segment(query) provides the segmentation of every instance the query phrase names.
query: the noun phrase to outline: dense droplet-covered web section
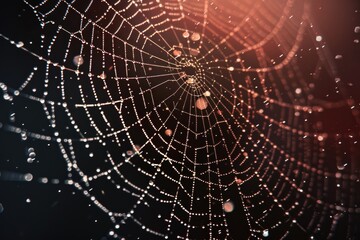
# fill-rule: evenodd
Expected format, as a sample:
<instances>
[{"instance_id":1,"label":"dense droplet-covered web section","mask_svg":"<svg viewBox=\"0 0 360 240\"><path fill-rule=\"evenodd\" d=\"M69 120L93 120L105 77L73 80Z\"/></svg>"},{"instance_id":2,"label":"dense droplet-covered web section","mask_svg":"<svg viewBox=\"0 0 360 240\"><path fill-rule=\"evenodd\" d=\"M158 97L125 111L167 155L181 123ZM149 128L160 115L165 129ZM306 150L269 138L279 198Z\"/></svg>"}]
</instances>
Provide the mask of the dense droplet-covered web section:
<instances>
[{"instance_id":1,"label":"dense droplet-covered web section","mask_svg":"<svg viewBox=\"0 0 360 240\"><path fill-rule=\"evenodd\" d=\"M18 133L25 142L28 138L57 144L62 158L66 163L67 177L65 183L75 188L114 223L107 237L135 239L250 239L311 238L331 238L338 231L348 237L355 236L355 220L359 213L359 195L354 190L359 187L359 176L355 161L359 154L358 133L359 107L349 94L337 75L334 60L313 18L311 1L203 0L196 1L182 0L104 0L100 1L60 0L39 1L27 0L22 3L26 12L31 13L29 19L37 23L37 30L23 38L0 32L1 42L22 52L24 60L30 58L31 66L24 66L27 75L21 80L1 79L0 87L3 101L16 105L25 102L29 108L40 109L39 117L45 117L48 124L39 129L31 124L21 125L14 112L1 126L4 131ZM354 122L353 128L344 133L329 128L329 118L335 111ZM324 85L337 90L337 97L325 99L320 91ZM35 161L37 149L29 147L26 153L29 165ZM29 172L17 177L30 182L37 176ZM58 179L41 178L39 182L58 184ZM349 226L338 230L338 221Z\"/></svg>"}]
</instances>

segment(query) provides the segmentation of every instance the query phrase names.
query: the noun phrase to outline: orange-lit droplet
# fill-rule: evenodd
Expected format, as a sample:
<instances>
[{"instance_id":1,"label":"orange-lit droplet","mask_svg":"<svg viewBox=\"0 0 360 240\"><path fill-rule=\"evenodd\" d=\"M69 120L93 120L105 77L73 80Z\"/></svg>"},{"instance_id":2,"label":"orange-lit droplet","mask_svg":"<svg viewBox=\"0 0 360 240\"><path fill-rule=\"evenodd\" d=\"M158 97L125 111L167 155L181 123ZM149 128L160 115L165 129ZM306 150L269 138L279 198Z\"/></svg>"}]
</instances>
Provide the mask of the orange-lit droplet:
<instances>
[{"instance_id":1,"label":"orange-lit droplet","mask_svg":"<svg viewBox=\"0 0 360 240\"><path fill-rule=\"evenodd\" d=\"M165 131L165 135L170 137L171 135L172 137L172 133L173 133L171 129L166 129Z\"/></svg>"},{"instance_id":2,"label":"orange-lit droplet","mask_svg":"<svg viewBox=\"0 0 360 240\"><path fill-rule=\"evenodd\" d=\"M199 41L201 37L200 34L195 32L195 34L194 32L191 36L191 40L194 41Z\"/></svg>"},{"instance_id":3,"label":"orange-lit droplet","mask_svg":"<svg viewBox=\"0 0 360 240\"><path fill-rule=\"evenodd\" d=\"M106 79L107 76L106 75L103 71L99 76L99 78L103 80Z\"/></svg>"},{"instance_id":4,"label":"orange-lit droplet","mask_svg":"<svg viewBox=\"0 0 360 240\"><path fill-rule=\"evenodd\" d=\"M207 108L208 106L208 101L207 103L206 99L201 97L202 98L198 98L196 101L196 106L199 110L203 110Z\"/></svg>"},{"instance_id":5,"label":"orange-lit droplet","mask_svg":"<svg viewBox=\"0 0 360 240\"><path fill-rule=\"evenodd\" d=\"M240 185L243 181L241 179L237 178L236 177L235 181L237 185Z\"/></svg>"},{"instance_id":6,"label":"orange-lit droplet","mask_svg":"<svg viewBox=\"0 0 360 240\"><path fill-rule=\"evenodd\" d=\"M234 210L234 206L232 202L230 201L226 201L223 205L223 207L224 211L228 213L233 211Z\"/></svg>"},{"instance_id":7,"label":"orange-lit droplet","mask_svg":"<svg viewBox=\"0 0 360 240\"><path fill-rule=\"evenodd\" d=\"M173 55L176 57L180 57L181 55L182 54L180 50L176 50L176 48L173 52Z\"/></svg>"}]
</instances>

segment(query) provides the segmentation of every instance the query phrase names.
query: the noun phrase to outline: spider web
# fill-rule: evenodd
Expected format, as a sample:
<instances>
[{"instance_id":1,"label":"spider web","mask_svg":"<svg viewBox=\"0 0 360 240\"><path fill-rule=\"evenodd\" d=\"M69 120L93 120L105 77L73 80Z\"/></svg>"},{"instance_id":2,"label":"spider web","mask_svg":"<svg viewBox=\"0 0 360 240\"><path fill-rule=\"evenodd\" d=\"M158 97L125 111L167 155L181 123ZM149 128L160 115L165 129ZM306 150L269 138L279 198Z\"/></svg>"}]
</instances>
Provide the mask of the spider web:
<instances>
[{"instance_id":1,"label":"spider web","mask_svg":"<svg viewBox=\"0 0 360 240\"><path fill-rule=\"evenodd\" d=\"M336 69L311 13L310 1L229 1L213 0L189 1L171 0L141 1L104 0L100 1L56 0L50 1L23 1L39 23L42 34L33 36L33 41L15 41L0 33L2 38L20 49L33 59L34 65L28 77L19 84L1 83L4 99L11 102L21 98L40 108L50 124L45 133L30 125L25 128L10 122L1 124L3 129L20 134L23 139L30 138L57 143L67 166L67 184L72 185L108 216L114 224L108 235L115 238L145 236L149 239L199 239L284 238L296 233L304 237L333 237L340 219L351 226L344 230L347 237L353 236L358 197L355 190L358 185L358 173L352 160L358 151L357 142L358 111L336 74ZM348 134L338 134L325 128L326 113L346 108L357 125ZM334 87L340 94L335 99L321 99L316 81ZM26 181L32 181L32 174L24 176Z\"/></svg>"}]
</instances>

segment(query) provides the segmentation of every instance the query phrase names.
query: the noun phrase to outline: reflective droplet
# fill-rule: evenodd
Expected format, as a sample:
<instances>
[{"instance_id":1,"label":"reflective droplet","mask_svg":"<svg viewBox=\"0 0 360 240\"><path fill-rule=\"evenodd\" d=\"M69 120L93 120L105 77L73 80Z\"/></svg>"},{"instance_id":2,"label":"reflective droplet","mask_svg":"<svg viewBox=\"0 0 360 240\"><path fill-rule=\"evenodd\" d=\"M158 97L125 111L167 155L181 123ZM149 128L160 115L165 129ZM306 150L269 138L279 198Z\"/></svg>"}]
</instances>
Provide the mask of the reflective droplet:
<instances>
[{"instance_id":1,"label":"reflective droplet","mask_svg":"<svg viewBox=\"0 0 360 240\"><path fill-rule=\"evenodd\" d=\"M4 93L3 96L4 100L10 101L14 100L12 99L14 98L7 93Z\"/></svg>"},{"instance_id":2,"label":"reflective droplet","mask_svg":"<svg viewBox=\"0 0 360 240\"><path fill-rule=\"evenodd\" d=\"M210 91L206 91L202 94L206 97L209 97L211 95Z\"/></svg>"},{"instance_id":3,"label":"reflective droplet","mask_svg":"<svg viewBox=\"0 0 360 240\"><path fill-rule=\"evenodd\" d=\"M165 135L170 137L171 135L172 137L172 130L170 129L166 129L165 131Z\"/></svg>"},{"instance_id":4,"label":"reflective droplet","mask_svg":"<svg viewBox=\"0 0 360 240\"><path fill-rule=\"evenodd\" d=\"M229 212L228 213L233 211L234 210L234 206L232 202L231 201L227 201L223 204L223 208L225 212Z\"/></svg>"},{"instance_id":5,"label":"reflective droplet","mask_svg":"<svg viewBox=\"0 0 360 240\"><path fill-rule=\"evenodd\" d=\"M196 106L199 110L203 110L207 108L208 106L208 102L205 100L207 99L205 99L201 97L202 98L198 98L196 101Z\"/></svg>"},{"instance_id":6,"label":"reflective droplet","mask_svg":"<svg viewBox=\"0 0 360 240\"><path fill-rule=\"evenodd\" d=\"M188 31L184 31L186 32L183 32L182 36L185 38L189 38L190 35Z\"/></svg>"},{"instance_id":7,"label":"reflective droplet","mask_svg":"<svg viewBox=\"0 0 360 240\"><path fill-rule=\"evenodd\" d=\"M25 141L26 139L27 141L27 136L26 132L21 132L20 136L21 134L21 139Z\"/></svg>"},{"instance_id":8,"label":"reflective droplet","mask_svg":"<svg viewBox=\"0 0 360 240\"><path fill-rule=\"evenodd\" d=\"M106 75L103 71L99 76L99 78L103 80L106 79L107 76Z\"/></svg>"},{"instance_id":9,"label":"reflective droplet","mask_svg":"<svg viewBox=\"0 0 360 240\"><path fill-rule=\"evenodd\" d=\"M321 42L322 40L322 36L318 35L317 37L316 35L316 40L317 42Z\"/></svg>"},{"instance_id":10,"label":"reflective droplet","mask_svg":"<svg viewBox=\"0 0 360 240\"><path fill-rule=\"evenodd\" d=\"M354 29L355 34L356 33L360 33L360 26L356 26Z\"/></svg>"},{"instance_id":11,"label":"reflective droplet","mask_svg":"<svg viewBox=\"0 0 360 240\"><path fill-rule=\"evenodd\" d=\"M44 177L45 178L41 178L40 181L40 182L44 184L48 183L48 178Z\"/></svg>"},{"instance_id":12,"label":"reflective droplet","mask_svg":"<svg viewBox=\"0 0 360 240\"><path fill-rule=\"evenodd\" d=\"M336 54L335 59L339 60L337 59L342 59L342 55L337 55Z\"/></svg>"},{"instance_id":13,"label":"reflective droplet","mask_svg":"<svg viewBox=\"0 0 360 240\"><path fill-rule=\"evenodd\" d=\"M188 78L186 81L187 84L194 84L195 83L195 79L193 78Z\"/></svg>"},{"instance_id":14,"label":"reflective droplet","mask_svg":"<svg viewBox=\"0 0 360 240\"><path fill-rule=\"evenodd\" d=\"M240 185L242 182L242 180L238 178L236 178L235 181L237 185Z\"/></svg>"},{"instance_id":15,"label":"reflective droplet","mask_svg":"<svg viewBox=\"0 0 360 240\"><path fill-rule=\"evenodd\" d=\"M262 233L263 237L268 237L269 235L269 231L266 229L262 231L264 232Z\"/></svg>"},{"instance_id":16,"label":"reflective droplet","mask_svg":"<svg viewBox=\"0 0 360 240\"><path fill-rule=\"evenodd\" d=\"M30 182L28 181L32 181L33 177L34 176L30 173L28 173L24 175L24 180Z\"/></svg>"},{"instance_id":17,"label":"reflective droplet","mask_svg":"<svg viewBox=\"0 0 360 240\"><path fill-rule=\"evenodd\" d=\"M20 48L24 46L24 43L21 41L19 41L16 45L16 47Z\"/></svg>"},{"instance_id":18,"label":"reflective droplet","mask_svg":"<svg viewBox=\"0 0 360 240\"><path fill-rule=\"evenodd\" d=\"M35 152L30 152L29 155L29 157L33 158L37 156L36 155Z\"/></svg>"},{"instance_id":19,"label":"reflective droplet","mask_svg":"<svg viewBox=\"0 0 360 240\"><path fill-rule=\"evenodd\" d=\"M195 32L195 34L194 32L191 36L191 40L194 41L199 41L201 37L200 34Z\"/></svg>"},{"instance_id":20,"label":"reflective droplet","mask_svg":"<svg viewBox=\"0 0 360 240\"><path fill-rule=\"evenodd\" d=\"M83 64L84 62L84 60L82 56L80 55L78 55L74 57L73 60L74 65L79 66Z\"/></svg>"},{"instance_id":21,"label":"reflective droplet","mask_svg":"<svg viewBox=\"0 0 360 240\"><path fill-rule=\"evenodd\" d=\"M180 50L176 50L176 49L173 51L173 55L176 57L180 57L182 53Z\"/></svg>"},{"instance_id":22,"label":"reflective droplet","mask_svg":"<svg viewBox=\"0 0 360 240\"><path fill-rule=\"evenodd\" d=\"M232 66L230 66L229 68L228 66L228 71L234 71L236 69Z\"/></svg>"},{"instance_id":23,"label":"reflective droplet","mask_svg":"<svg viewBox=\"0 0 360 240\"><path fill-rule=\"evenodd\" d=\"M11 122L15 122L15 113L11 113L9 117L9 119Z\"/></svg>"},{"instance_id":24,"label":"reflective droplet","mask_svg":"<svg viewBox=\"0 0 360 240\"><path fill-rule=\"evenodd\" d=\"M337 169L341 171L345 169L345 167L349 164L346 163L344 164L339 164L337 165Z\"/></svg>"}]
</instances>

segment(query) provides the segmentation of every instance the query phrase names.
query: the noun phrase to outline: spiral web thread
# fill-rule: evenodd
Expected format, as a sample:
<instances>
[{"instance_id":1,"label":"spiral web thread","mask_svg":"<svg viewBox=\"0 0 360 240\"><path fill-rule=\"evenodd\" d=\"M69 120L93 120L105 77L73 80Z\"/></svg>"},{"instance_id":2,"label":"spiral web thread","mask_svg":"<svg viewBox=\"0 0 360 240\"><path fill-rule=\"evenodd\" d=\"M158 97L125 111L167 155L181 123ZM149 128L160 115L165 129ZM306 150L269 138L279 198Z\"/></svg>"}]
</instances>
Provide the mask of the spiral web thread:
<instances>
[{"instance_id":1,"label":"spiral web thread","mask_svg":"<svg viewBox=\"0 0 360 240\"><path fill-rule=\"evenodd\" d=\"M324 112L339 108L350 108L356 121L356 108L339 81L335 87L343 96L340 101L332 102L319 99L314 95L316 81L325 81L321 74L328 74L330 81L334 81L335 68L331 60L327 59L327 48L314 26L308 1L206 1L157 0L153 1L100 1L60 0L56 1L23 1L33 11L43 32L39 46L13 41L6 36L1 37L37 59L35 68L19 87L1 83L5 101L24 98L42 107L53 133L48 135L4 123L4 129L37 139L57 142L68 167L68 184L73 185L109 216L115 226L108 234L115 237L126 236L126 225L133 225L153 237L188 239L233 239L234 230L240 225L245 237L261 238L275 235L285 238L294 228L312 236L324 230L327 237L332 237L339 219L345 218L351 226L357 213L355 187L359 181L351 160L345 161L341 154L356 152L357 137L353 134L331 134L312 124L313 119L320 119ZM32 85L43 86L35 93L30 90ZM310 69L302 69L303 61L308 61ZM346 231L347 237L353 233L350 226ZM334 163L336 168L328 167L327 161ZM342 186L347 186L350 190L342 192Z\"/></svg>"}]
</instances>

